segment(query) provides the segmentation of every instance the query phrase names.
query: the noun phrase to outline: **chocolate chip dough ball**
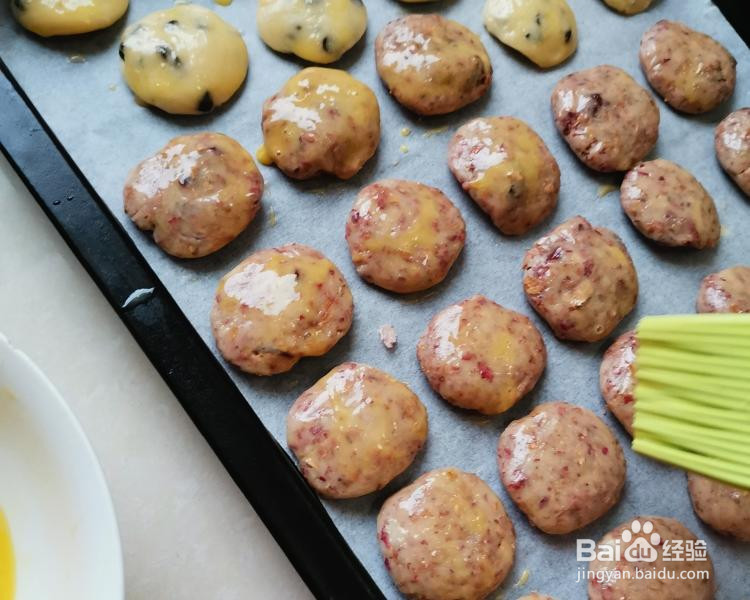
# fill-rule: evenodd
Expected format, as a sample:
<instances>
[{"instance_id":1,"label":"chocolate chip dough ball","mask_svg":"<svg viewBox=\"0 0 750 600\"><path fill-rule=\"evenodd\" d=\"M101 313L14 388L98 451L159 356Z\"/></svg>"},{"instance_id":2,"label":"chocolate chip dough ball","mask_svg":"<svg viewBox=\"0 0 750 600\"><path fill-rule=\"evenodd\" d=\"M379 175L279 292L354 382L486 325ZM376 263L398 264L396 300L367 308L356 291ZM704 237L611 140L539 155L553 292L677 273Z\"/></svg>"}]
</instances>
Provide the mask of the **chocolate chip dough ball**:
<instances>
[{"instance_id":1,"label":"chocolate chip dough ball","mask_svg":"<svg viewBox=\"0 0 750 600\"><path fill-rule=\"evenodd\" d=\"M693 114L702 113L712 110L729 98L734 90L736 78L736 60L722 45L709 36L694 30L677 21L660 20L644 33L640 46L640 63L648 81L660 96L671 106L680 111Z\"/></svg>"},{"instance_id":2,"label":"chocolate chip dough ball","mask_svg":"<svg viewBox=\"0 0 750 600\"><path fill-rule=\"evenodd\" d=\"M606 338L634 307L638 293L638 281L634 266L625 246L615 233L603 227L594 227L580 215L564 222L542 238L526 253L523 264L525 293L530 304L547 322L557 337L564 340L583 341L598 341Z\"/></svg>"},{"instance_id":3,"label":"chocolate chip dough ball","mask_svg":"<svg viewBox=\"0 0 750 600\"><path fill-rule=\"evenodd\" d=\"M500 500L487 484L474 475L454 468L445 468L428 472L389 498L382 507L377 519L378 540L386 567L399 590L407 597L428 600L482 600L502 583L512 567L515 550L515 532Z\"/></svg>"},{"instance_id":4,"label":"chocolate chip dough ball","mask_svg":"<svg viewBox=\"0 0 750 600\"><path fill-rule=\"evenodd\" d=\"M624 454L614 435L604 422L587 409L562 402L554 402L538 406L529 415L511 423L501 434L498 446L498 458L502 482L512 499L534 525L546 533L565 534L585 526L602 516L618 502L625 482L626 471Z\"/></svg>"},{"instance_id":5,"label":"chocolate chip dough ball","mask_svg":"<svg viewBox=\"0 0 750 600\"><path fill-rule=\"evenodd\" d=\"M489 87L492 79L492 69L489 57L482 43L477 35L459 23L436 14L411 14L392 21L381 31L376 40L375 50L377 70L388 90L400 104L420 115L434 115L450 113L479 99Z\"/></svg>"}]
</instances>

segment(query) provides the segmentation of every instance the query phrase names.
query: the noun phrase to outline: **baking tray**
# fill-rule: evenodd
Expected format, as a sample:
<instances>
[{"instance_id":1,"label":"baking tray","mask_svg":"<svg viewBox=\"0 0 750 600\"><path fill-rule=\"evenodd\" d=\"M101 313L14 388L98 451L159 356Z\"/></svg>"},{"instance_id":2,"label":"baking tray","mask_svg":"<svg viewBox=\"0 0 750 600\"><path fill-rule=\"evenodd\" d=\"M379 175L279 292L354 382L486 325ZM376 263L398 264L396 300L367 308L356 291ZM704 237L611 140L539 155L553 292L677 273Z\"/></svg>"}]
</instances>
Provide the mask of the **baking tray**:
<instances>
[{"instance_id":1,"label":"baking tray","mask_svg":"<svg viewBox=\"0 0 750 600\"><path fill-rule=\"evenodd\" d=\"M648 13L625 19L591 0L569 0L578 17L582 46L569 63L542 73L495 42L482 28L479 0L447 0L441 4L400 5L390 0L369 0L370 22L367 36L337 64L369 84L378 95L383 115L383 140L377 156L349 183L326 179L299 183L265 167L264 211L238 240L212 257L190 262L170 260L128 222L121 210L120 190L126 171L178 133L207 129L223 130L252 150L261 142L259 105L304 63L267 50L255 35L254 2L237 0L229 7L213 7L243 32L251 54L251 75L235 101L211 116L176 118L136 106L119 76L115 47L123 25L166 4L162 2L135 0L125 21L103 32L66 39L42 40L19 30L5 5L0 11L0 146L30 190L135 337L316 596L347 599L398 597L376 552L374 516L385 497L426 469L451 464L476 472L501 494L520 536L516 566L500 592L512 598L532 589L554 593L561 599L586 595L572 584L577 564L570 558L575 536L599 538L608 529L640 512L676 516L708 542L716 564L721 598L744 598L750 585L750 551L706 529L691 513L682 473L627 452L630 473L625 498L607 516L575 535L552 538L532 530L501 489L494 462L494 440L508 421L528 412L532 405L557 398L580 403L604 414L596 383L597 363L606 344L559 344L540 323L551 356L547 373L535 392L504 416L490 419L451 409L430 391L419 374L413 350L418 335L433 312L474 292L484 293L505 305L530 314L521 290L520 257L533 240L557 223L578 213L621 234L635 259L642 289L638 308L618 329L631 327L642 314L691 311L698 282L705 273L748 259L750 247L742 235L750 223L747 201L717 168L710 142L713 127L726 112L750 102L750 53L709 0L658 0ZM719 250L699 253L658 249L640 239L621 214L615 194L598 200L598 187L617 182L617 177L594 174L577 163L555 131L547 106L550 88L564 73L606 62L622 66L643 83L636 59L639 34L661 17L674 17L717 37L740 58L738 89L731 101L712 114L691 118L678 115L661 103L661 141L655 153L688 166L714 195L726 228ZM334 365L348 359L371 362L412 385L428 407L432 427L428 447L408 471L382 492L354 501L321 503L305 484L278 439L283 440L283 415L292 399ZM251 251L293 240L317 246L338 264L352 287L356 305L354 330L324 358L304 360L288 374L265 380L245 376L217 360L206 319L214 286L222 274ZM399 297L363 285L352 269L343 240L344 219L358 187L383 176L413 178L442 187L462 210L470 232L466 249L445 283L425 293ZM506 238L497 233L454 183L444 164L445 148L454 127L479 114L511 114L528 120L548 143L564 174L559 208L548 221L522 238ZM384 22L404 12L433 10L457 19L481 34L496 69L492 93L467 109L444 117L418 120L390 100L374 73L371 43ZM392 321L401 336L398 351L389 355L377 341L377 326ZM739 2L716 1L748 41L748 23ZM609 415L604 415L626 447L629 441ZM295 236L297 224L311 222L319 225ZM521 589L513 585L528 570L529 582ZM403 126L413 129L409 137L399 135Z\"/></svg>"}]
</instances>

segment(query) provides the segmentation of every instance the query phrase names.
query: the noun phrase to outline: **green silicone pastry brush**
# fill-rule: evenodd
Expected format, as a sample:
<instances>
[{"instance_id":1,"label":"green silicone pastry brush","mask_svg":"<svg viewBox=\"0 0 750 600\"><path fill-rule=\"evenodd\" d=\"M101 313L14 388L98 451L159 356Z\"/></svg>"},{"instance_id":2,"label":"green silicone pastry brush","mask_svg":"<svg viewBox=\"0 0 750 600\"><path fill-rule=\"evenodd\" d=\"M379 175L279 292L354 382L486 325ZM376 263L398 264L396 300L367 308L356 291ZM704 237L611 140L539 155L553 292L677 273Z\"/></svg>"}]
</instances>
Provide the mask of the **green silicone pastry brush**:
<instances>
[{"instance_id":1,"label":"green silicone pastry brush","mask_svg":"<svg viewBox=\"0 0 750 600\"><path fill-rule=\"evenodd\" d=\"M699 314L680 316L655 316L642 319L636 329L637 346L635 362L636 387L633 449L640 453L691 471L740 487L750 489L750 314Z\"/></svg>"}]
</instances>

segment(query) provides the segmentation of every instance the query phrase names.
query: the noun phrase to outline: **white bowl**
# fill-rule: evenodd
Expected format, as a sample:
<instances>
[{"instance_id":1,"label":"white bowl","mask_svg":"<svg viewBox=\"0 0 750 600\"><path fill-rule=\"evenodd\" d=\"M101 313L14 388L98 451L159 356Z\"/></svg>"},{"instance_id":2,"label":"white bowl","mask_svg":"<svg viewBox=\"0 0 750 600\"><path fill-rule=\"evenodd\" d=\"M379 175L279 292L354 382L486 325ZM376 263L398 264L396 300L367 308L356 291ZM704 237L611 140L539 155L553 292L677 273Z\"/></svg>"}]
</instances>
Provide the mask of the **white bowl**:
<instances>
[{"instance_id":1,"label":"white bowl","mask_svg":"<svg viewBox=\"0 0 750 600\"><path fill-rule=\"evenodd\" d=\"M0 334L0 506L9 522L16 563L16 600L122 600L124 596L122 556L118 531L111 499L99 464L78 422L58 392L40 370L22 353L11 346L6 338Z\"/></svg>"}]
</instances>

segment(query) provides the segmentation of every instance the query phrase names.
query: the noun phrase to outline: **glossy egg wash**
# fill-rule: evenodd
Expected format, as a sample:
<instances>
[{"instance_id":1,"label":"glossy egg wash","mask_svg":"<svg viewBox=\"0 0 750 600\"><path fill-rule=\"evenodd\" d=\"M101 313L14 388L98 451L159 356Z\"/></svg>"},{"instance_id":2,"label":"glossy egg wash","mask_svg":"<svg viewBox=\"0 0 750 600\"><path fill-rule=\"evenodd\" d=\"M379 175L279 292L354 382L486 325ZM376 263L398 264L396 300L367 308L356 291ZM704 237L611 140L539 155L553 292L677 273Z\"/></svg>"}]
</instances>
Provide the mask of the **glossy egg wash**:
<instances>
[{"instance_id":1,"label":"glossy egg wash","mask_svg":"<svg viewBox=\"0 0 750 600\"><path fill-rule=\"evenodd\" d=\"M4 513L0 508L0 600L13 600L15 587L15 562L12 542L9 525Z\"/></svg>"}]
</instances>

